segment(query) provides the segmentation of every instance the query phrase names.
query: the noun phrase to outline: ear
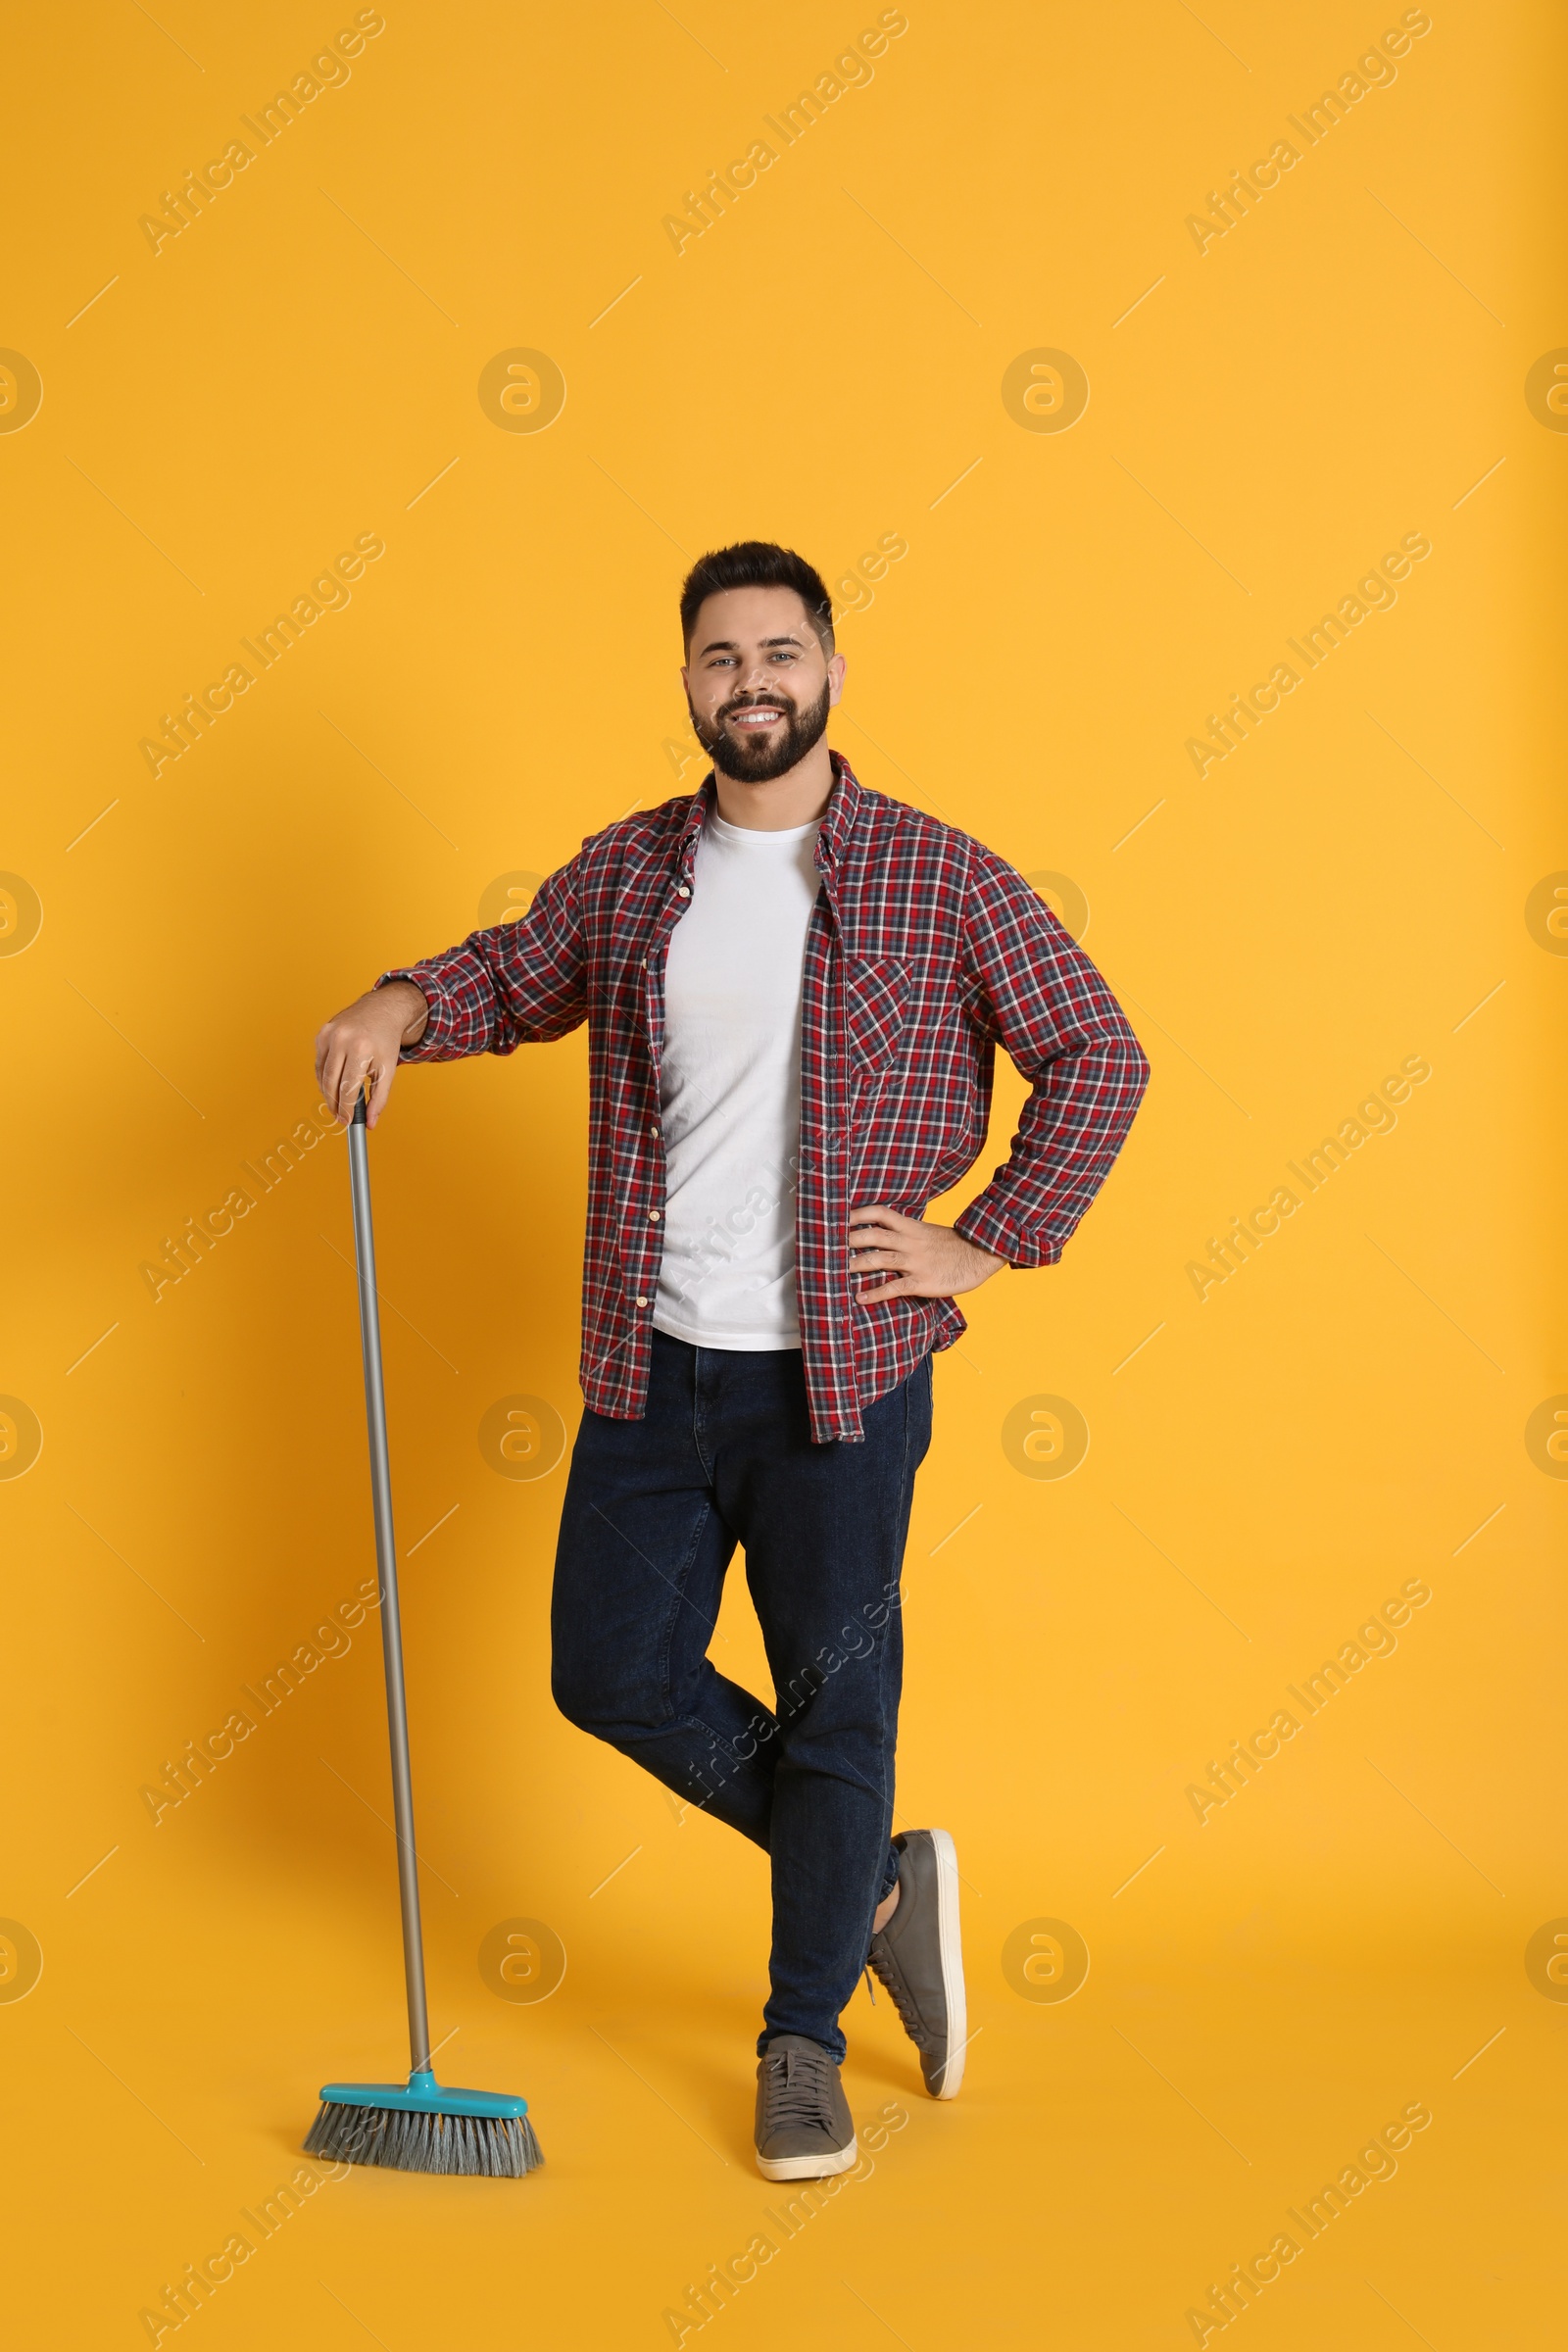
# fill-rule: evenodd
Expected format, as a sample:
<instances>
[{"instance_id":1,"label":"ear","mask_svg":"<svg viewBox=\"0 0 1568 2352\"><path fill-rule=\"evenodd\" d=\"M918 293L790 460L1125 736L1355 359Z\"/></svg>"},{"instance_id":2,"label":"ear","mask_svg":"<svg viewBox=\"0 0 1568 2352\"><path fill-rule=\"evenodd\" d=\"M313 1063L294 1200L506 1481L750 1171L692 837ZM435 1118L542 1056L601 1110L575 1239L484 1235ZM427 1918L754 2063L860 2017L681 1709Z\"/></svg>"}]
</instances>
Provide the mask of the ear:
<instances>
[{"instance_id":1,"label":"ear","mask_svg":"<svg viewBox=\"0 0 1568 2352\"><path fill-rule=\"evenodd\" d=\"M847 665L844 656L836 653L827 664L828 677L830 689L830 709L840 702Z\"/></svg>"}]
</instances>

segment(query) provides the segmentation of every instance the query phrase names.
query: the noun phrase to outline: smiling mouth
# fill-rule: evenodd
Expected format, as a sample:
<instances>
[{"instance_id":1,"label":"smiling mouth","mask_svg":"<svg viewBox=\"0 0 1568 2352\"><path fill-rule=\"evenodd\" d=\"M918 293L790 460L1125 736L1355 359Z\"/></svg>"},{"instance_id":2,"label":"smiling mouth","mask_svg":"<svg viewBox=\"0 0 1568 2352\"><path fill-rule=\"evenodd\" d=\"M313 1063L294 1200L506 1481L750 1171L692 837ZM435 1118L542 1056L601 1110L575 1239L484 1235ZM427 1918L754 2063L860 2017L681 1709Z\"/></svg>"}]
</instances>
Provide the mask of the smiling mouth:
<instances>
[{"instance_id":1,"label":"smiling mouth","mask_svg":"<svg viewBox=\"0 0 1568 2352\"><path fill-rule=\"evenodd\" d=\"M779 708L768 706L751 706L730 714L730 724L753 731L764 729L782 721L787 714Z\"/></svg>"}]
</instances>

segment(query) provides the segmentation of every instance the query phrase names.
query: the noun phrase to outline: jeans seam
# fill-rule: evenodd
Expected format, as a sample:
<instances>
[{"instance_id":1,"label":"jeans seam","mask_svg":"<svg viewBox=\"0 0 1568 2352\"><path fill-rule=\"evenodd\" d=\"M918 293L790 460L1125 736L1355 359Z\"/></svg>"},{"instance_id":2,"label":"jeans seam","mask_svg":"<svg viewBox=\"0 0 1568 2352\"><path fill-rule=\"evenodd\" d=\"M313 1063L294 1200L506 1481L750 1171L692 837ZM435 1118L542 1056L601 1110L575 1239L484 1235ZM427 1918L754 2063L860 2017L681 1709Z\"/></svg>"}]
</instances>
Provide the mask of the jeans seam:
<instances>
[{"instance_id":1,"label":"jeans seam","mask_svg":"<svg viewBox=\"0 0 1568 2352\"><path fill-rule=\"evenodd\" d=\"M893 1646L891 1635L883 1643L878 1672L878 1702L882 1740L882 1787L880 1791L887 1840L892 1840L894 1815L894 1789L896 1786L896 1729L892 1738L887 1736L887 1678ZM910 1484L910 1393L913 1382L905 1382L903 1394L903 1448L901 1464L901 1493L908 1493ZM866 1924L866 1946L861 1969L869 1964L869 1950L875 1913L883 1898L887 1852L882 1853ZM903 1573L903 1554L901 1549L899 1572L901 1586ZM929 1368L929 1353L924 1361Z\"/></svg>"},{"instance_id":2,"label":"jeans seam","mask_svg":"<svg viewBox=\"0 0 1568 2352\"><path fill-rule=\"evenodd\" d=\"M702 1349L694 1349L692 1407L692 1436L694 1450L707 1478L711 1486L713 1479L713 1467L705 1446L702 1428Z\"/></svg>"},{"instance_id":3,"label":"jeans seam","mask_svg":"<svg viewBox=\"0 0 1568 2352\"><path fill-rule=\"evenodd\" d=\"M666 1710L666 1723L660 1728L667 1730L678 1720L672 1702L669 1659L678 1613L682 1607L693 1606L685 1588L701 1541L712 1511L712 1505L705 1498L682 1561L672 1581L672 1600L666 1617L659 1660L661 1696Z\"/></svg>"},{"instance_id":4,"label":"jeans seam","mask_svg":"<svg viewBox=\"0 0 1568 2352\"><path fill-rule=\"evenodd\" d=\"M760 1741L756 1745L750 1755L744 1758L736 1758L731 1751L726 1736L700 1715L689 1714L673 1721L665 1730L691 1729L708 1738L713 1752L725 1755L733 1775L740 1775L754 1765L760 1750ZM682 1800L694 1810L707 1810L713 1799L723 1792L720 1788L697 1796L687 1796ZM763 1851L770 1851L770 1844L758 1840ZM714 1813L710 1817L721 1822L724 1816Z\"/></svg>"}]
</instances>

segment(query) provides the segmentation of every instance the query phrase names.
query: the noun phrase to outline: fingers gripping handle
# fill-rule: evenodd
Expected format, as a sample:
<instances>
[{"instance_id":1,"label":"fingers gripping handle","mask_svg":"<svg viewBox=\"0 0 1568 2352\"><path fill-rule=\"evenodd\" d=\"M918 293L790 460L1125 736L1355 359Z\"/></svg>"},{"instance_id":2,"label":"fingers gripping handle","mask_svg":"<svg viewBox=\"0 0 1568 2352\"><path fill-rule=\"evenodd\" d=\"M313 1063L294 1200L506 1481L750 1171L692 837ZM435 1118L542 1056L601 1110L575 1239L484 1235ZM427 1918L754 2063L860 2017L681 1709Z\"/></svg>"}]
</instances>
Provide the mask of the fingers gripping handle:
<instances>
[{"instance_id":1,"label":"fingers gripping handle","mask_svg":"<svg viewBox=\"0 0 1568 2352\"><path fill-rule=\"evenodd\" d=\"M368 1172L365 1097L360 1093L348 1135L367 1414L379 1589L412 2062L414 2072L429 2068L429 2044L392 1503Z\"/></svg>"}]
</instances>

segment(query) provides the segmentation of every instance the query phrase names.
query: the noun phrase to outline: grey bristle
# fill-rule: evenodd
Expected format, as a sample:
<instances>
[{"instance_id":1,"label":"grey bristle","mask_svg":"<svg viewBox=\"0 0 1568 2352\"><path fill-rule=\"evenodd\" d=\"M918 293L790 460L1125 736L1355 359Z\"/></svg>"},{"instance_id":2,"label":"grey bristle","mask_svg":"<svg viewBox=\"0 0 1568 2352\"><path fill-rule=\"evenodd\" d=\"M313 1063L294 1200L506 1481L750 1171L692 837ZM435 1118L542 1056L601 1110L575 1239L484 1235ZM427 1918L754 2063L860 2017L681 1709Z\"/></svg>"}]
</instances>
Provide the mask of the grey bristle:
<instances>
[{"instance_id":1,"label":"grey bristle","mask_svg":"<svg viewBox=\"0 0 1568 2352\"><path fill-rule=\"evenodd\" d=\"M304 2144L305 2152L336 2161L439 2175L520 2178L545 2162L530 2121L451 2115L322 2102Z\"/></svg>"}]
</instances>

